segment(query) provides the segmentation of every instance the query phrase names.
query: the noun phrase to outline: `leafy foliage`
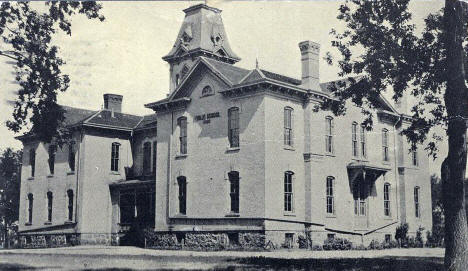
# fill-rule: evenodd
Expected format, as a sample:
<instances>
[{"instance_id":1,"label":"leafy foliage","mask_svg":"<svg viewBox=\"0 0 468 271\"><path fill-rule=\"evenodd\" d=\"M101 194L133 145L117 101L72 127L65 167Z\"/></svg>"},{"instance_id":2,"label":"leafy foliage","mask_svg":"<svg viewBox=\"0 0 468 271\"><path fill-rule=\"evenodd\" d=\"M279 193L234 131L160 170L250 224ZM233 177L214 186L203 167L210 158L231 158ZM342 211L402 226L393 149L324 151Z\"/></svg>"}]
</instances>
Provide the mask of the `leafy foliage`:
<instances>
[{"instance_id":1,"label":"leafy foliage","mask_svg":"<svg viewBox=\"0 0 468 271\"><path fill-rule=\"evenodd\" d=\"M18 220L20 193L20 176L22 151L15 151L8 147L0 156L0 218L4 217L7 226Z\"/></svg>"},{"instance_id":2,"label":"leafy foliage","mask_svg":"<svg viewBox=\"0 0 468 271\"><path fill-rule=\"evenodd\" d=\"M43 141L48 142L56 136L61 137L60 125L64 118L64 111L57 103L57 97L58 93L66 91L70 81L69 77L61 72L61 66L65 64L63 60L59 55L59 48L52 41L52 36L61 30L71 36L71 17L76 14L83 14L90 19L105 20L99 13L102 6L92 1L81 2L73 1L44 2L45 9L33 8L30 2L3 2L0 6L0 35L3 43L0 49L0 55L9 59L15 70L15 80L19 86L13 114L13 119L7 122L8 129L17 132L31 124L31 132Z\"/></svg>"}]
</instances>

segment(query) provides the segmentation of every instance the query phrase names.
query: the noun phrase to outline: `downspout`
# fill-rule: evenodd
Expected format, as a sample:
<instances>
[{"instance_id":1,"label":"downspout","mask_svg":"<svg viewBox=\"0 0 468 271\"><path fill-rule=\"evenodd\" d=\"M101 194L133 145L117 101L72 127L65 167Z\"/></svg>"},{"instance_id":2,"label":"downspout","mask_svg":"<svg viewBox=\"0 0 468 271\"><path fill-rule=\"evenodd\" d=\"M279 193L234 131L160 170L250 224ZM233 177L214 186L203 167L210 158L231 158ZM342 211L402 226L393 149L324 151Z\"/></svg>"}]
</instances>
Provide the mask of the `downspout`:
<instances>
[{"instance_id":1,"label":"downspout","mask_svg":"<svg viewBox=\"0 0 468 271\"><path fill-rule=\"evenodd\" d=\"M398 185L399 181L398 166L397 150L396 143L396 128L397 124L401 121L401 116L399 116L398 119L393 126L394 131L393 135L394 143L394 148L395 176L395 185L396 205L396 219L399 220L399 198L398 196L399 192Z\"/></svg>"}]
</instances>

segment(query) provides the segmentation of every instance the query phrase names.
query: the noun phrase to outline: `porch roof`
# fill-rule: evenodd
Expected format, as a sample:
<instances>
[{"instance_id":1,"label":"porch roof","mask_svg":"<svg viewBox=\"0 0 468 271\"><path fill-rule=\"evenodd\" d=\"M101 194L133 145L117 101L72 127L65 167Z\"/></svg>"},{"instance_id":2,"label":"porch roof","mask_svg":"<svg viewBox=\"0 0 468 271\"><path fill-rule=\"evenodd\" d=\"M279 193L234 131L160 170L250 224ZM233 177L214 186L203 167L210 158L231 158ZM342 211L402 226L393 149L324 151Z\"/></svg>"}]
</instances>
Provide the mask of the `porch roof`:
<instances>
[{"instance_id":1,"label":"porch roof","mask_svg":"<svg viewBox=\"0 0 468 271\"><path fill-rule=\"evenodd\" d=\"M368 162L364 161L355 161L348 164L347 167L349 173L350 181L353 182L355 181L357 177L361 175L366 180L366 176L371 177L374 181L383 174L387 173L386 172L391 170L391 168L389 167L372 164Z\"/></svg>"},{"instance_id":2,"label":"porch roof","mask_svg":"<svg viewBox=\"0 0 468 271\"><path fill-rule=\"evenodd\" d=\"M117 187L134 186L153 185L155 184L155 180L144 180L144 181L136 179L126 180L122 179L110 183L109 186L112 187Z\"/></svg>"}]
</instances>

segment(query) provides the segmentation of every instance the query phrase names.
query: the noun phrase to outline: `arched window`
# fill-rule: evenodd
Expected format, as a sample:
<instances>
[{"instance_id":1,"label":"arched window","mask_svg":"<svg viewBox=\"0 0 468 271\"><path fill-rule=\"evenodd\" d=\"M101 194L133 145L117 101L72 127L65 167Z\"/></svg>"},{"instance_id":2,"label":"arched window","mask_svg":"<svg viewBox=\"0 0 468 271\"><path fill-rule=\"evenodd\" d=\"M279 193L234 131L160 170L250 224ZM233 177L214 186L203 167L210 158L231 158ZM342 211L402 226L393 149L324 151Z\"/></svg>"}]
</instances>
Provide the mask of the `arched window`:
<instances>
[{"instance_id":1,"label":"arched window","mask_svg":"<svg viewBox=\"0 0 468 271\"><path fill-rule=\"evenodd\" d=\"M48 193L47 191L47 212L48 210L47 222L52 222L52 218L53 204L53 193L49 191Z\"/></svg>"},{"instance_id":2,"label":"arched window","mask_svg":"<svg viewBox=\"0 0 468 271\"><path fill-rule=\"evenodd\" d=\"M366 127L363 125L361 125L360 141L361 145L361 156L364 158L368 157L367 156L366 137Z\"/></svg>"},{"instance_id":3,"label":"arched window","mask_svg":"<svg viewBox=\"0 0 468 271\"><path fill-rule=\"evenodd\" d=\"M33 216L33 204L34 198L32 193L29 193L27 197L28 199L28 224L32 224Z\"/></svg>"},{"instance_id":4,"label":"arched window","mask_svg":"<svg viewBox=\"0 0 468 271\"><path fill-rule=\"evenodd\" d=\"M284 145L291 146L293 146L293 109L290 107L285 107L284 110Z\"/></svg>"},{"instance_id":5,"label":"arched window","mask_svg":"<svg viewBox=\"0 0 468 271\"><path fill-rule=\"evenodd\" d=\"M180 154L187 154L187 118L185 117L181 117L178 119L179 133L179 150Z\"/></svg>"},{"instance_id":6,"label":"arched window","mask_svg":"<svg viewBox=\"0 0 468 271\"><path fill-rule=\"evenodd\" d=\"M333 142L333 130L334 128L333 119L331 116L327 116L325 120L326 121L325 124L326 131L325 132L325 151L328 153L333 153L334 149Z\"/></svg>"},{"instance_id":7,"label":"arched window","mask_svg":"<svg viewBox=\"0 0 468 271\"><path fill-rule=\"evenodd\" d=\"M50 173L52 175L54 174L55 160L56 149L56 145L52 144L50 144L48 150L48 154L49 156L48 161Z\"/></svg>"},{"instance_id":8,"label":"arched window","mask_svg":"<svg viewBox=\"0 0 468 271\"><path fill-rule=\"evenodd\" d=\"M73 190L69 189L68 191L67 189L68 208L68 221L72 221L73 220L73 216L74 200L74 194Z\"/></svg>"},{"instance_id":9,"label":"arched window","mask_svg":"<svg viewBox=\"0 0 468 271\"><path fill-rule=\"evenodd\" d=\"M187 184L186 177L184 176L180 176L178 177L177 178L178 185L178 189L179 209L179 213L183 215L186 215L186 211L187 191Z\"/></svg>"},{"instance_id":10,"label":"arched window","mask_svg":"<svg viewBox=\"0 0 468 271\"><path fill-rule=\"evenodd\" d=\"M388 131L387 129L383 129L382 132L382 146L383 160L385 161L389 161L389 156L388 135Z\"/></svg>"},{"instance_id":11,"label":"arched window","mask_svg":"<svg viewBox=\"0 0 468 271\"><path fill-rule=\"evenodd\" d=\"M69 148L68 160L69 166L70 171L73 172L75 171L75 142L70 142L68 146Z\"/></svg>"},{"instance_id":12,"label":"arched window","mask_svg":"<svg viewBox=\"0 0 468 271\"><path fill-rule=\"evenodd\" d=\"M115 171L115 172L119 171L119 161L120 143L116 142L113 142L111 148L111 171Z\"/></svg>"},{"instance_id":13,"label":"arched window","mask_svg":"<svg viewBox=\"0 0 468 271\"><path fill-rule=\"evenodd\" d=\"M293 177L294 173L290 171L286 171L284 174L284 211L287 212L293 212L294 204L293 180Z\"/></svg>"},{"instance_id":14,"label":"arched window","mask_svg":"<svg viewBox=\"0 0 468 271\"><path fill-rule=\"evenodd\" d=\"M228 174L230 185L230 208L232 213L239 213L239 173L236 171L232 171L228 173Z\"/></svg>"},{"instance_id":15,"label":"arched window","mask_svg":"<svg viewBox=\"0 0 468 271\"><path fill-rule=\"evenodd\" d=\"M390 194L390 187L391 187L389 183L385 183L384 186L383 197L384 195L384 214L385 216L389 216L391 215Z\"/></svg>"},{"instance_id":16,"label":"arched window","mask_svg":"<svg viewBox=\"0 0 468 271\"><path fill-rule=\"evenodd\" d=\"M357 122L353 122L352 125L352 155L355 157L357 157L359 152L358 149L357 129L358 125Z\"/></svg>"},{"instance_id":17,"label":"arched window","mask_svg":"<svg viewBox=\"0 0 468 271\"><path fill-rule=\"evenodd\" d=\"M34 177L35 173L35 160L36 154L35 149L31 149L29 153L29 157L31 169L31 177Z\"/></svg>"},{"instance_id":18,"label":"arched window","mask_svg":"<svg viewBox=\"0 0 468 271\"><path fill-rule=\"evenodd\" d=\"M228 110L228 135L230 146L231 148L238 147L239 147L239 108L237 107L233 107Z\"/></svg>"},{"instance_id":19,"label":"arched window","mask_svg":"<svg viewBox=\"0 0 468 271\"><path fill-rule=\"evenodd\" d=\"M327 214L334 214L335 210L334 205L334 177L330 176L326 178L326 210Z\"/></svg>"},{"instance_id":20,"label":"arched window","mask_svg":"<svg viewBox=\"0 0 468 271\"><path fill-rule=\"evenodd\" d=\"M214 91L211 86L205 86L202 90L202 95L201 95L202 97L207 96L214 95Z\"/></svg>"},{"instance_id":21,"label":"arched window","mask_svg":"<svg viewBox=\"0 0 468 271\"><path fill-rule=\"evenodd\" d=\"M145 142L143 145L143 174L145 175L149 175L151 172L151 143L149 142Z\"/></svg>"},{"instance_id":22,"label":"arched window","mask_svg":"<svg viewBox=\"0 0 468 271\"><path fill-rule=\"evenodd\" d=\"M419 203L420 197L420 189L417 185L414 189L414 201L415 213L415 217L419 218L420 216L420 201Z\"/></svg>"}]
</instances>

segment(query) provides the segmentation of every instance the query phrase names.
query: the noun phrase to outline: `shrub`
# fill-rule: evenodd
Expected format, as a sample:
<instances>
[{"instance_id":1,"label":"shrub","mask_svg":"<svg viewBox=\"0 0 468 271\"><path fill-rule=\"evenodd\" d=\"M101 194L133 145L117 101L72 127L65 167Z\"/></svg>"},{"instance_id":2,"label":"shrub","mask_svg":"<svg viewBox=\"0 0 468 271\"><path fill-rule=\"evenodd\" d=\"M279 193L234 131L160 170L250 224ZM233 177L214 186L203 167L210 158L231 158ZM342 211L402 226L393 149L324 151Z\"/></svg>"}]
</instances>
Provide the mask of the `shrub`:
<instances>
[{"instance_id":1,"label":"shrub","mask_svg":"<svg viewBox=\"0 0 468 271\"><path fill-rule=\"evenodd\" d=\"M389 241L391 242L385 242L385 240L382 244L382 245L384 249L397 248L399 245L397 241L393 240Z\"/></svg>"},{"instance_id":2,"label":"shrub","mask_svg":"<svg viewBox=\"0 0 468 271\"><path fill-rule=\"evenodd\" d=\"M432 233L430 232L432 231L427 231L426 234L426 242L425 246L434 248L437 247L444 247L444 240L442 236L438 235L437 234L436 232Z\"/></svg>"},{"instance_id":3,"label":"shrub","mask_svg":"<svg viewBox=\"0 0 468 271\"><path fill-rule=\"evenodd\" d=\"M352 249L353 250L367 250L367 247L362 244L361 244L357 246L353 246Z\"/></svg>"},{"instance_id":4,"label":"shrub","mask_svg":"<svg viewBox=\"0 0 468 271\"><path fill-rule=\"evenodd\" d=\"M323 247L319 245L313 245L311 249L314 251L322 251L323 249Z\"/></svg>"},{"instance_id":5,"label":"shrub","mask_svg":"<svg viewBox=\"0 0 468 271\"><path fill-rule=\"evenodd\" d=\"M303 249L307 249L311 247L312 241L309 235L305 234L307 235L298 235L298 237L297 241L299 245L299 248Z\"/></svg>"},{"instance_id":6,"label":"shrub","mask_svg":"<svg viewBox=\"0 0 468 271\"><path fill-rule=\"evenodd\" d=\"M376 240L372 240L369 245L368 248L372 250L380 250L384 249L384 248L383 244Z\"/></svg>"},{"instance_id":7,"label":"shrub","mask_svg":"<svg viewBox=\"0 0 468 271\"><path fill-rule=\"evenodd\" d=\"M350 250L352 247L352 242L349 241L349 240L342 238L330 238L324 241L323 249L326 250Z\"/></svg>"},{"instance_id":8,"label":"shrub","mask_svg":"<svg viewBox=\"0 0 468 271\"><path fill-rule=\"evenodd\" d=\"M396 228L395 239L399 241L400 245L400 246L405 247L405 244L407 248L407 242L408 238L407 234L408 234L409 227L407 223L403 223Z\"/></svg>"}]
</instances>

